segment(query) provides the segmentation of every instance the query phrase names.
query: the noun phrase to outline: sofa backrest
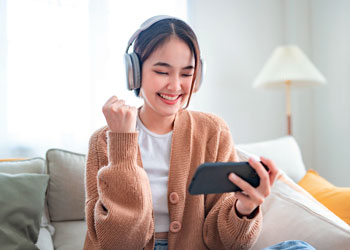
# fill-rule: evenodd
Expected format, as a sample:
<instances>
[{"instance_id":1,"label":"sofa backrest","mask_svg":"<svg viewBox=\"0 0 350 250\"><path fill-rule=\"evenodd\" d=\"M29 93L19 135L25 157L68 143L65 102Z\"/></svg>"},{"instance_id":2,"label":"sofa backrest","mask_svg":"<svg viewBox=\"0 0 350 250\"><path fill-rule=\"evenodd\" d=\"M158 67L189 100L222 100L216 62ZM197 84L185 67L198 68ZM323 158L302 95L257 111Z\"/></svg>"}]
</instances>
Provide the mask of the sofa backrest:
<instances>
[{"instance_id":1,"label":"sofa backrest","mask_svg":"<svg viewBox=\"0 0 350 250\"><path fill-rule=\"evenodd\" d=\"M291 179L297 183L306 173L306 169L302 159L301 151L294 137L290 136L285 136L278 139L246 144L240 144L236 145L237 149L248 154L254 154L258 156L263 156L269 158L275 162L276 166L288 175Z\"/></svg>"}]
</instances>

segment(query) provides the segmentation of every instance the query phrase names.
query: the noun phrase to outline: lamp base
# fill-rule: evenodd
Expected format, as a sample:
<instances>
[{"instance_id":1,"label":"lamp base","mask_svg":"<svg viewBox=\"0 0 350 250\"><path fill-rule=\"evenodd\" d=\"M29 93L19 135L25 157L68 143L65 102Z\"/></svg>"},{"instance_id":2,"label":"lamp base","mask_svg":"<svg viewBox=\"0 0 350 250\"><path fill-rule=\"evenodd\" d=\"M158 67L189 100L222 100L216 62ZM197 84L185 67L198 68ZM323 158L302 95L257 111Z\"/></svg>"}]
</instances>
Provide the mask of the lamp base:
<instances>
[{"instance_id":1,"label":"lamp base","mask_svg":"<svg viewBox=\"0 0 350 250\"><path fill-rule=\"evenodd\" d=\"M291 114L287 115L287 120L288 132L287 130L288 134L288 135L292 135L291 124L291 115L289 115Z\"/></svg>"}]
</instances>

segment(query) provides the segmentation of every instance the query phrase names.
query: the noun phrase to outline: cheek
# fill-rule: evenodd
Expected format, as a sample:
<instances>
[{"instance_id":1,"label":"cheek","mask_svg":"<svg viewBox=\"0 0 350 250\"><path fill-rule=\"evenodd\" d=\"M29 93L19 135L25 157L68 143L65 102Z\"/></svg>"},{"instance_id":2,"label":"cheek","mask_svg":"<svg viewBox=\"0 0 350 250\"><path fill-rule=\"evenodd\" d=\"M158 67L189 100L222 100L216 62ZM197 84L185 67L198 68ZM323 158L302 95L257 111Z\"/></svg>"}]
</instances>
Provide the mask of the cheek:
<instances>
[{"instance_id":1,"label":"cheek","mask_svg":"<svg viewBox=\"0 0 350 250\"><path fill-rule=\"evenodd\" d=\"M160 76L157 75L152 72L149 72L142 74L142 86L148 89L153 90L157 89L157 88L161 87L165 84L166 84L164 77Z\"/></svg>"},{"instance_id":2,"label":"cheek","mask_svg":"<svg viewBox=\"0 0 350 250\"><path fill-rule=\"evenodd\" d=\"M190 79L186 79L184 82L183 87L187 94L189 94L189 93L191 89L192 82L192 78L188 78Z\"/></svg>"},{"instance_id":3,"label":"cheek","mask_svg":"<svg viewBox=\"0 0 350 250\"><path fill-rule=\"evenodd\" d=\"M149 93L155 91L157 84L157 79L153 77L151 77L147 74L143 74L145 75L142 75L142 83L141 85L144 92Z\"/></svg>"}]
</instances>

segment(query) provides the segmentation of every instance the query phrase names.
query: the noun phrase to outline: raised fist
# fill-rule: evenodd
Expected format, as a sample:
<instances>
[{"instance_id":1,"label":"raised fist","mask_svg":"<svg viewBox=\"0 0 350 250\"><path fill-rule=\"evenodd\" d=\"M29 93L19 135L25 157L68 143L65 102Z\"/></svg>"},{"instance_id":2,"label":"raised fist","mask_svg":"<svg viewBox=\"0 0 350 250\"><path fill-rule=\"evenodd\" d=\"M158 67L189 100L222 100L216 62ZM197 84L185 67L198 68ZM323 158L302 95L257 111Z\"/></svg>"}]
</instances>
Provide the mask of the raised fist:
<instances>
[{"instance_id":1,"label":"raised fist","mask_svg":"<svg viewBox=\"0 0 350 250\"><path fill-rule=\"evenodd\" d=\"M102 109L104 115L108 125L110 131L118 133L126 133L135 132L136 130L137 108L132 106L126 105L124 100L119 100L116 96L112 96L104 105Z\"/></svg>"}]
</instances>

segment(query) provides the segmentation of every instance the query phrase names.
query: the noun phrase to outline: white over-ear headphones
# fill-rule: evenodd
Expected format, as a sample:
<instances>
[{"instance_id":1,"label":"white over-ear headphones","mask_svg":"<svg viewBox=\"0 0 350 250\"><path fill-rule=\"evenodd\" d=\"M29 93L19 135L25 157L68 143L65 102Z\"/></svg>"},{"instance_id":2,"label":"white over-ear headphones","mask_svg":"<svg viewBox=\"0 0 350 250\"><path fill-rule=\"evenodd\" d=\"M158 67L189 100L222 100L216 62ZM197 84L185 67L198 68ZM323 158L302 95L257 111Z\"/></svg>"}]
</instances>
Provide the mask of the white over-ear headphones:
<instances>
[{"instance_id":1,"label":"white over-ear headphones","mask_svg":"<svg viewBox=\"0 0 350 250\"><path fill-rule=\"evenodd\" d=\"M128 90L136 90L141 88L141 66L140 61L138 55L134 52L129 53L128 51L130 47L140 33L148 28L152 25L162 20L167 19L173 19L182 20L178 18L170 16L164 15L159 15L150 18L143 23L137 31L133 34L129 40L124 56L126 70L127 86ZM200 63L197 74L194 89L193 91L196 92L200 87L203 80L204 75L205 71L205 63L201 58Z\"/></svg>"}]
</instances>

